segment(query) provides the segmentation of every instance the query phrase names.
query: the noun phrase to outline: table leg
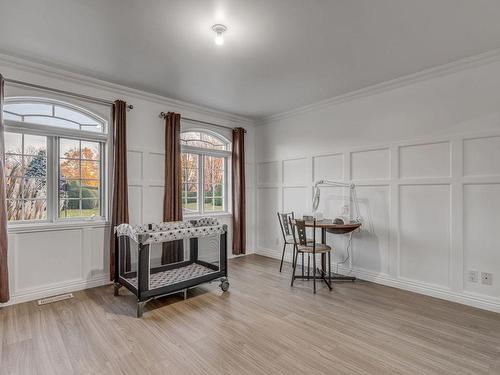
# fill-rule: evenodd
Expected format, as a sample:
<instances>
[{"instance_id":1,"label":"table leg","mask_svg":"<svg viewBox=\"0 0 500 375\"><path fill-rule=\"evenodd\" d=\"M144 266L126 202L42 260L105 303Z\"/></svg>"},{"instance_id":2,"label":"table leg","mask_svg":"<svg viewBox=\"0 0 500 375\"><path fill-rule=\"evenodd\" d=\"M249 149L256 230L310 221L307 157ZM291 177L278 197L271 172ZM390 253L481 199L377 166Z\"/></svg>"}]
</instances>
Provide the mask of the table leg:
<instances>
[{"instance_id":1,"label":"table leg","mask_svg":"<svg viewBox=\"0 0 500 375\"><path fill-rule=\"evenodd\" d=\"M334 281L350 281L354 282L356 279L356 277L343 275L336 273L331 273L331 280ZM327 270L326 263L326 253L322 253L321 256L321 270L318 270L323 278L325 278L325 283L326 281ZM321 237L322 241L322 244L326 244L326 234L327 232L325 228L322 228L322 233Z\"/></svg>"}]
</instances>

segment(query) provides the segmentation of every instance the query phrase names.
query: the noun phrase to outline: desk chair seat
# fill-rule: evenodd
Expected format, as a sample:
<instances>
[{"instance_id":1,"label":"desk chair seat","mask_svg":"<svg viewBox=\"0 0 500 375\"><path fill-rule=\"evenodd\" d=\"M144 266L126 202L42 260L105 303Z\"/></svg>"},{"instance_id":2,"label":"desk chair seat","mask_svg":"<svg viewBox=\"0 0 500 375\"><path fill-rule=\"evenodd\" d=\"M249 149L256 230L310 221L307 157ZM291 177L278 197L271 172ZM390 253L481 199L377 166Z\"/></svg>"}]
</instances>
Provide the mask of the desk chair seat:
<instances>
[{"instance_id":1,"label":"desk chair seat","mask_svg":"<svg viewBox=\"0 0 500 375\"><path fill-rule=\"evenodd\" d=\"M312 243L308 243L308 245L298 245L297 251L298 250L299 252L310 253L316 252L317 253L324 253L329 252L333 249L331 247L325 244L317 243L314 244L314 248Z\"/></svg>"}]
</instances>

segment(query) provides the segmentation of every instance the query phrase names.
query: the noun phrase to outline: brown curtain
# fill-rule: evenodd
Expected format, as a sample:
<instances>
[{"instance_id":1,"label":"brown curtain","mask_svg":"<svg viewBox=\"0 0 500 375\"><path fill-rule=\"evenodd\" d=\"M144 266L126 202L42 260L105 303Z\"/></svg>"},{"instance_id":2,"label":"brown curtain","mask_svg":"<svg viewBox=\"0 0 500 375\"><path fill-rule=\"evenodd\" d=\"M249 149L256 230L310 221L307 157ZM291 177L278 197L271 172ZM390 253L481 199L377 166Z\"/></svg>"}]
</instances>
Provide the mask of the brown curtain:
<instances>
[{"instance_id":1,"label":"brown curtain","mask_svg":"<svg viewBox=\"0 0 500 375\"><path fill-rule=\"evenodd\" d=\"M4 139L3 110L4 92L4 80L2 75L0 75L0 302L7 302L9 299L8 270L8 257L7 218L6 191L5 179L4 154L5 150Z\"/></svg>"},{"instance_id":2,"label":"brown curtain","mask_svg":"<svg viewBox=\"0 0 500 375\"><path fill-rule=\"evenodd\" d=\"M245 254L246 250L246 236L245 189L245 159L244 138L246 131L242 128L233 128L232 159L232 196L233 218L233 243L232 250L233 254Z\"/></svg>"},{"instance_id":3,"label":"brown curtain","mask_svg":"<svg viewBox=\"0 0 500 375\"><path fill-rule=\"evenodd\" d=\"M116 248L114 232L114 227L120 224L129 222L128 201L127 154L126 127L126 114L127 106L125 102L120 100L116 100L113 107L113 128L114 132L113 137L114 156L113 179L113 196L111 221L112 227L110 246L110 272L111 280L114 280L115 274L115 254ZM130 261L129 256L126 261Z\"/></svg>"},{"instance_id":4,"label":"brown curtain","mask_svg":"<svg viewBox=\"0 0 500 375\"><path fill-rule=\"evenodd\" d=\"M165 181L163 219L165 222L182 220L182 201L181 194L182 190L181 181L181 155L180 132L180 122L181 118L180 114L169 112L165 118ZM183 260L183 240L163 243L162 254L162 264L178 262Z\"/></svg>"}]
</instances>

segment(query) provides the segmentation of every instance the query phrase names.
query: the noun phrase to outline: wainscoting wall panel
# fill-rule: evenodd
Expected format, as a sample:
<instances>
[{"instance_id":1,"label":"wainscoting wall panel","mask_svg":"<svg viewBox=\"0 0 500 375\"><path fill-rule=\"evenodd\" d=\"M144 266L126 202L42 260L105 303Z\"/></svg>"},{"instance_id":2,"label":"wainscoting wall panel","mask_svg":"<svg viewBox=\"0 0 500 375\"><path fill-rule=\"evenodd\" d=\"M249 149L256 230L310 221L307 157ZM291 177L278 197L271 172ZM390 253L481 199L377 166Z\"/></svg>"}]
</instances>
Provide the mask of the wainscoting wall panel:
<instances>
[{"instance_id":1,"label":"wainscoting wall panel","mask_svg":"<svg viewBox=\"0 0 500 375\"><path fill-rule=\"evenodd\" d=\"M451 191L449 185L402 185L400 189L399 215L400 219L399 230L399 244L400 276L406 278L446 287L450 285L449 275L450 255L450 203Z\"/></svg>"},{"instance_id":2,"label":"wainscoting wall panel","mask_svg":"<svg viewBox=\"0 0 500 375\"><path fill-rule=\"evenodd\" d=\"M390 150L386 148L374 150L358 151L351 153L351 179L355 180L362 179L388 179L390 176Z\"/></svg>"},{"instance_id":3,"label":"wainscoting wall panel","mask_svg":"<svg viewBox=\"0 0 500 375\"><path fill-rule=\"evenodd\" d=\"M440 142L438 143L431 143L419 145L401 146L399 152L400 157L399 164L399 174L401 178L414 178L437 177L450 177L451 173L451 167L450 142Z\"/></svg>"},{"instance_id":4,"label":"wainscoting wall panel","mask_svg":"<svg viewBox=\"0 0 500 375\"><path fill-rule=\"evenodd\" d=\"M330 154L310 155L298 154L285 160L263 161L257 164L260 178L257 183L257 253L277 258L281 257L281 241L276 212L294 210L298 216L312 212L312 197L314 181L325 179L356 183L359 207L364 221L361 229L353 234L351 252L346 252L347 236L327 235L327 241L334 246L333 260L341 272L355 274L364 279L500 312L500 260L497 231L500 226L500 134L488 132L469 136L437 137L386 145L338 149L332 149ZM321 189L321 201L318 211L328 218L339 216L347 205L351 212L355 208L349 196L349 189L326 187ZM467 275L470 270L493 273L493 286L469 282ZM299 177L292 177L292 170L297 170ZM290 167L299 160L301 166ZM291 262L291 251L285 257ZM305 185L302 180L304 175L308 176Z\"/></svg>"},{"instance_id":5,"label":"wainscoting wall panel","mask_svg":"<svg viewBox=\"0 0 500 375\"><path fill-rule=\"evenodd\" d=\"M298 159L286 160L283 161L283 185L305 185L307 182L307 159L303 158Z\"/></svg>"},{"instance_id":6,"label":"wainscoting wall panel","mask_svg":"<svg viewBox=\"0 0 500 375\"><path fill-rule=\"evenodd\" d=\"M332 155L324 155L318 156L313 158L313 177L315 181L321 179L335 181L342 181L344 178L344 154L334 154Z\"/></svg>"},{"instance_id":7,"label":"wainscoting wall panel","mask_svg":"<svg viewBox=\"0 0 500 375\"><path fill-rule=\"evenodd\" d=\"M500 296L500 283L496 282L495 278L500 277L499 273L500 257L499 239L500 217L500 183L494 184L468 184L464 186L464 271L471 270L487 272L494 274L494 285L488 288L483 287L480 283L466 283L466 290L475 293L484 293L494 297Z\"/></svg>"},{"instance_id":8,"label":"wainscoting wall panel","mask_svg":"<svg viewBox=\"0 0 500 375\"><path fill-rule=\"evenodd\" d=\"M464 139L464 176L500 176L500 137L482 137L478 138Z\"/></svg>"}]
</instances>

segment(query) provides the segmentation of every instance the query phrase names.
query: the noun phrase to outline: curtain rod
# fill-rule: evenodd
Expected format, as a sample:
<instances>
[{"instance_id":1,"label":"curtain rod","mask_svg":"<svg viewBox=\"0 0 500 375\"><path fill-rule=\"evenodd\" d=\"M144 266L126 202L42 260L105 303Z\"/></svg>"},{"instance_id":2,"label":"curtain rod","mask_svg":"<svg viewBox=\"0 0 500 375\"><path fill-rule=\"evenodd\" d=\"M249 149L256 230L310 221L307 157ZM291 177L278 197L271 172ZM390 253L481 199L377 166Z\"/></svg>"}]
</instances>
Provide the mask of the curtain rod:
<instances>
[{"instance_id":1,"label":"curtain rod","mask_svg":"<svg viewBox=\"0 0 500 375\"><path fill-rule=\"evenodd\" d=\"M184 120L202 124L213 126L226 129L232 130L236 129L234 127L226 126L209 122L204 121L190 118L181 116L181 120ZM167 114L168 113L162 112L161 112L159 116L161 118L166 118ZM244 128L244 130L246 134L246 130Z\"/></svg>"},{"instance_id":2,"label":"curtain rod","mask_svg":"<svg viewBox=\"0 0 500 375\"><path fill-rule=\"evenodd\" d=\"M85 95L75 93L63 90L53 88L35 84L17 80L9 79L5 78L4 81L11 84L24 86L34 88L39 90L52 92L67 96L76 98L99 104L112 105L115 103L113 101L107 100ZM134 108L130 103L126 108L130 110Z\"/></svg>"}]
</instances>

